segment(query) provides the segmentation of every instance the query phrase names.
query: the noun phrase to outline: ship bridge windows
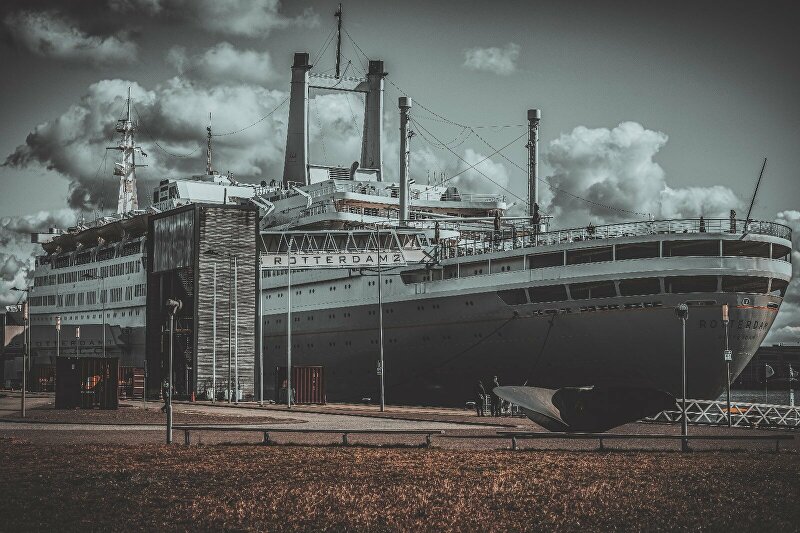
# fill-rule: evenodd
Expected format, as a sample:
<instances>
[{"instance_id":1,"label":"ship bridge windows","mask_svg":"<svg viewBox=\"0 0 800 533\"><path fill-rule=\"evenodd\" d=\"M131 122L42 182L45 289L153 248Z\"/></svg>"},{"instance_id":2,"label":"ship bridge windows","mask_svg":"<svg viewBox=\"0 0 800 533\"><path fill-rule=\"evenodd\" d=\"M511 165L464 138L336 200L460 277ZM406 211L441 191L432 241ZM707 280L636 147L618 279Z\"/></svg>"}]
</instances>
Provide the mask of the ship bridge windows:
<instances>
[{"instance_id":1,"label":"ship bridge windows","mask_svg":"<svg viewBox=\"0 0 800 533\"><path fill-rule=\"evenodd\" d=\"M768 292L769 284L769 278L752 276L722 276L722 292L739 292L764 294Z\"/></svg>"},{"instance_id":2,"label":"ship bridge windows","mask_svg":"<svg viewBox=\"0 0 800 533\"><path fill-rule=\"evenodd\" d=\"M613 281L599 281L595 282L591 282L570 284L570 292L572 299L577 300L613 297L617 295L615 284Z\"/></svg>"},{"instance_id":3,"label":"ship bridge windows","mask_svg":"<svg viewBox=\"0 0 800 533\"><path fill-rule=\"evenodd\" d=\"M772 283L770 287L770 291L769 294L775 296L784 297L789 283L788 281L780 279L772 279Z\"/></svg>"},{"instance_id":4,"label":"ship bridge windows","mask_svg":"<svg viewBox=\"0 0 800 533\"><path fill-rule=\"evenodd\" d=\"M693 256L716 257L720 255L719 240L680 240L676 241L663 241L663 257L680 257Z\"/></svg>"},{"instance_id":5,"label":"ship bridge windows","mask_svg":"<svg viewBox=\"0 0 800 533\"><path fill-rule=\"evenodd\" d=\"M701 292L717 292L718 281L716 276L674 276L665 278L665 284L666 292L679 294Z\"/></svg>"},{"instance_id":6,"label":"ship bridge windows","mask_svg":"<svg viewBox=\"0 0 800 533\"><path fill-rule=\"evenodd\" d=\"M722 240L722 256L738 256L755 257L770 258L770 244L766 242L748 241L737 240Z\"/></svg>"},{"instance_id":7,"label":"ship bridge windows","mask_svg":"<svg viewBox=\"0 0 800 533\"><path fill-rule=\"evenodd\" d=\"M659 294L661 291L661 283L659 278L635 278L633 279L628 279L620 280L619 285L619 291L622 296L644 295Z\"/></svg>"},{"instance_id":8,"label":"ship bridge windows","mask_svg":"<svg viewBox=\"0 0 800 533\"><path fill-rule=\"evenodd\" d=\"M652 242L620 244L616 245L615 258L619 260L653 258L658 258L660 255L660 247L658 241L652 241Z\"/></svg>"},{"instance_id":9,"label":"ship bridge windows","mask_svg":"<svg viewBox=\"0 0 800 533\"><path fill-rule=\"evenodd\" d=\"M603 246L605 247L587 248L568 250L566 254L566 264L569 265L589 263L611 261L613 260L613 252L612 246Z\"/></svg>"},{"instance_id":10,"label":"ship bridge windows","mask_svg":"<svg viewBox=\"0 0 800 533\"><path fill-rule=\"evenodd\" d=\"M507 290L504 290L496 292L503 302L509 305L518 305L527 304L528 300L526 292L524 289L511 289Z\"/></svg>"},{"instance_id":11,"label":"ship bridge windows","mask_svg":"<svg viewBox=\"0 0 800 533\"><path fill-rule=\"evenodd\" d=\"M771 257L774 259L780 259L786 261L790 261L791 248L783 245L777 244L772 244L772 250Z\"/></svg>"},{"instance_id":12,"label":"ship bridge windows","mask_svg":"<svg viewBox=\"0 0 800 533\"><path fill-rule=\"evenodd\" d=\"M531 287L527 289L531 303L539 303L559 301L563 301L568 299L565 285L554 285L550 286Z\"/></svg>"},{"instance_id":13,"label":"ship bridge windows","mask_svg":"<svg viewBox=\"0 0 800 533\"><path fill-rule=\"evenodd\" d=\"M551 267L554 266L564 266L564 253L560 251L559 252L540 254L536 254L529 256L529 266L531 269Z\"/></svg>"}]
</instances>

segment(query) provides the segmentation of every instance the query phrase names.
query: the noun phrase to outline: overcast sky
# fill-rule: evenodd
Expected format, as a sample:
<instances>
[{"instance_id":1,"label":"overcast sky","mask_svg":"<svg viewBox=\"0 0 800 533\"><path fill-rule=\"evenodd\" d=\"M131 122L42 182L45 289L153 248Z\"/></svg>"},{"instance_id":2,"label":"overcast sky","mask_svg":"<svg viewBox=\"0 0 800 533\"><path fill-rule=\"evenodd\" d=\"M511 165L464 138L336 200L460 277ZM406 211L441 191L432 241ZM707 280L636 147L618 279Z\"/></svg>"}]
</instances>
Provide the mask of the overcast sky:
<instances>
[{"instance_id":1,"label":"overcast sky","mask_svg":"<svg viewBox=\"0 0 800 533\"><path fill-rule=\"evenodd\" d=\"M452 181L462 189L505 193L519 211L524 208L525 186L525 124L527 108L541 107L542 174L552 189L542 185L541 203L561 227L641 218L638 212L660 217L724 216L733 207L744 217L763 157L769 160L753 217L800 226L799 168L800 88L798 11L791 2L508 2L430 1L382 2L355 0L344 2L344 26L361 51L345 35L342 62L349 75L360 75L368 57L384 60L387 72L385 170L389 178L397 175L397 97L404 91L415 100L412 174L419 183L432 175L448 177L510 143L507 149ZM150 157L138 173L140 198L146 204L150 186L160 179L204 172L204 130L211 111L215 133L235 132L272 113L245 131L215 139L215 168L249 182L281 177L285 136L289 69L294 51L320 52L334 27L336 2L298 2L214 0L84 0L79 2L6 0L0 7L0 56L5 72L0 110L0 187L0 299L9 300L8 285L25 282L31 253L25 232L53 223L72 224L77 216L115 208L117 183L105 147L113 141L113 122L121 116L127 87L132 86L140 128L138 140ZM358 157L363 104L357 97L315 92L310 111L313 162L347 165ZM769 341L800 339L800 293L795 283ZM332 42L315 64L316 73L333 67L335 46Z\"/></svg>"}]
</instances>

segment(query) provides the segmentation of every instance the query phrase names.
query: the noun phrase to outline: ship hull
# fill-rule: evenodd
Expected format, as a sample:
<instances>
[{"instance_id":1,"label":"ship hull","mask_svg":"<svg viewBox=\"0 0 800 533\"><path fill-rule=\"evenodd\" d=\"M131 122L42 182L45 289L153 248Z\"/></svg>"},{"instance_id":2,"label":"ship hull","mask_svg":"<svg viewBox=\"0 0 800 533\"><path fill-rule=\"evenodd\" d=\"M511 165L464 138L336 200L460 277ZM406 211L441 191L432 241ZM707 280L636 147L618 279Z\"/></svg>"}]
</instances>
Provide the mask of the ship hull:
<instances>
[{"instance_id":1,"label":"ship hull","mask_svg":"<svg viewBox=\"0 0 800 533\"><path fill-rule=\"evenodd\" d=\"M731 378L739 374L754 354L775 318L780 299L773 296L717 293L607 299L593 302L594 311L581 311L589 302L574 302L543 311L539 305L506 306L493 293L388 304L385 310L384 335L386 402L396 404L461 406L472 398L474 386L479 378L487 386L496 375L501 384L553 388L604 384L649 387L681 397L681 323L674 313L674 306L687 301L693 302L686 325L687 396L693 398L715 398L725 389L727 369L723 356L725 331L720 319L720 305L727 302L731 307L729 344L732 351ZM332 313L321 327L309 327L320 313L306 312L292 313L296 329L293 335L293 366L324 366L327 401L359 401L368 397L374 402L379 396L379 381L376 370L379 357L379 333L375 305L348 307L349 318L360 317L358 329L342 327ZM286 333L265 325L265 352L267 371L286 365ZM272 380L266 379L267 397L274 392ZM271 315L270 324L281 318ZM748 300L755 305L739 305ZM454 311L462 305L466 311Z\"/></svg>"}]
</instances>

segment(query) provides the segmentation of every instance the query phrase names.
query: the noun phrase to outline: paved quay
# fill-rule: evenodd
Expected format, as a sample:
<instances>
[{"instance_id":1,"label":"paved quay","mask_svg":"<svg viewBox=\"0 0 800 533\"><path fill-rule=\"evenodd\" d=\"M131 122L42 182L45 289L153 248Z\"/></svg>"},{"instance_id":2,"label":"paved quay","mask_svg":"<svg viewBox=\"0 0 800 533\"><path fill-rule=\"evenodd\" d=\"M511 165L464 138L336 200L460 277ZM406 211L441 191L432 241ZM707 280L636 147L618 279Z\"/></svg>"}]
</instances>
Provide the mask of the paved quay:
<instances>
[{"instance_id":1,"label":"paved quay","mask_svg":"<svg viewBox=\"0 0 800 533\"><path fill-rule=\"evenodd\" d=\"M290 409L280 405L268 404L262 407L248 401L236 404L201 402L175 402L175 424L235 425L245 428L261 427L278 429L359 430L442 430L450 437L434 437L435 446L444 448L485 450L509 448L510 440L493 438L497 431L545 432L542 428L525 418L499 417L477 417L473 412L463 409L389 406L381 413L377 406L353 404L330 404L323 406L296 406ZM0 400L0 437L13 437L36 443L70 443L159 444L165 441L164 415L159 410L162 404L158 402L122 401L118 411L54 410L52 395L36 395L28 399L28 416L24 420L19 417L19 393L6 393ZM250 432L194 432L191 439L193 444L253 443L261 441L261 434ZM546 450L595 450L599 444L596 440L519 440L519 447ZM690 443L693 450L744 450L768 452L774 450L774 442L737 441L733 442L699 441ZM679 441L633 440L609 440L604 443L606 448L622 450L651 450L674 451L680 448ZM342 437L332 434L273 433L270 438L277 443L320 445L338 443ZM691 435L760 435L795 434L791 431L703 426L690 426ZM390 444L419 445L425 437L414 435L352 435L349 440L353 444L385 445ZM636 423L615 428L611 433L643 434L680 434L680 425ZM781 443L781 450L800 452L798 439ZM175 431L174 442L183 442L183 432Z\"/></svg>"}]
</instances>

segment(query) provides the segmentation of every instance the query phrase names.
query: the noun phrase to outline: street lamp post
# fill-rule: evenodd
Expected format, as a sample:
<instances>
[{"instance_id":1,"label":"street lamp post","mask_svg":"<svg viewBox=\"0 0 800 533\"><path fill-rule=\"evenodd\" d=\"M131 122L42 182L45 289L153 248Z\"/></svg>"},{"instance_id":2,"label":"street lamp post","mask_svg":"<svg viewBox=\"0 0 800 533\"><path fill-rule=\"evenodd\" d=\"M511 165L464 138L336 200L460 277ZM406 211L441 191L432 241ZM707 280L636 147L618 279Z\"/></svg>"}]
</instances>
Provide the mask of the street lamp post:
<instances>
[{"instance_id":1,"label":"street lamp post","mask_svg":"<svg viewBox=\"0 0 800 533\"><path fill-rule=\"evenodd\" d=\"M291 250L294 238L290 236L287 246L287 334L287 409L291 409L292 403L292 389L291 384L292 362L292 305L291 262Z\"/></svg>"},{"instance_id":2,"label":"street lamp post","mask_svg":"<svg viewBox=\"0 0 800 533\"><path fill-rule=\"evenodd\" d=\"M677 317L681 320L682 326L682 409L682 434L681 447L684 452L689 451L688 440L688 427L686 401L686 325L686 321L688 317L688 304L682 303L676 307L675 312Z\"/></svg>"},{"instance_id":3,"label":"street lamp post","mask_svg":"<svg viewBox=\"0 0 800 533\"><path fill-rule=\"evenodd\" d=\"M385 402L384 375L385 371L384 366L384 339L383 316L382 288L383 284L381 263L380 265L381 244L380 227L376 225L377 241L378 239L377 252L378 284L378 302L379 324L379 341L380 345L379 362L380 396L380 411L384 413L385 407Z\"/></svg>"},{"instance_id":4,"label":"street lamp post","mask_svg":"<svg viewBox=\"0 0 800 533\"><path fill-rule=\"evenodd\" d=\"M83 274L83 279L92 279L99 280L101 285L100 292L100 298L102 306L102 357L106 358L106 297L104 285L105 276L89 273Z\"/></svg>"},{"instance_id":5,"label":"street lamp post","mask_svg":"<svg viewBox=\"0 0 800 533\"><path fill-rule=\"evenodd\" d=\"M173 348L174 326L174 316L182 307L182 301L169 299L166 303L169 315L169 342L168 365L168 385L167 398L166 421L166 440L167 444L171 444L173 440L172 436L173 420L173 410L172 406L173 388Z\"/></svg>"},{"instance_id":6,"label":"street lamp post","mask_svg":"<svg viewBox=\"0 0 800 533\"><path fill-rule=\"evenodd\" d=\"M56 329L57 335L56 354L56 358L58 359L60 355L60 342L61 320L61 316L59 315L57 316L56 317Z\"/></svg>"},{"instance_id":7,"label":"street lamp post","mask_svg":"<svg viewBox=\"0 0 800 533\"><path fill-rule=\"evenodd\" d=\"M26 293L26 299L23 303L22 307L23 315L23 357L22 380L21 403L21 417L25 419L26 413L26 399L27 377L27 360L29 357L30 344L29 317L29 304L27 297L29 290L28 288L23 289L12 286L12 290Z\"/></svg>"},{"instance_id":8,"label":"street lamp post","mask_svg":"<svg viewBox=\"0 0 800 533\"><path fill-rule=\"evenodd\" d=\"M732 427L731 412L731 382L730 363L732 359L732 353L729 347L729 313L728 304L723 304L722 309L722 320L725 331L725 344L724 357L726 364L726 382L727 404L727 424L729 428Z\"/></svg>"},{"instance_id":9,"label":"street lamp post","mask_svg":"<svg viewBox=\"0 0 800 533\"><path fill-rule=\"evenodd\" d=\"M215 403L216 399L216 352L217 330L217 280L216 261L213 264L213 293L212 316L212 403Z\"/></svg>"}]
</instances>

